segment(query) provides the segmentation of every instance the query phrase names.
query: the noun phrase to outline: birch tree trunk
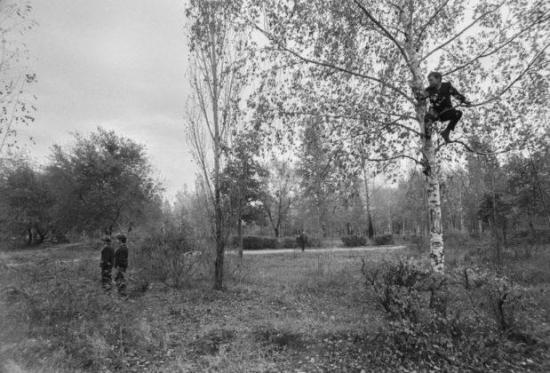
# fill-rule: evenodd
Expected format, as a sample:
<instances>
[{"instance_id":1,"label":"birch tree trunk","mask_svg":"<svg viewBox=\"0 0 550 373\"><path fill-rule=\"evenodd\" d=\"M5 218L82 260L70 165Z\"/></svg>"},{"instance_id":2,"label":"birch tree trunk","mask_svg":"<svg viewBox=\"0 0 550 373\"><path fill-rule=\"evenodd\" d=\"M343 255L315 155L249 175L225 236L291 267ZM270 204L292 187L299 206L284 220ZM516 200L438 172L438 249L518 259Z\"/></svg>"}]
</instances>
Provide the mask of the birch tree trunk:
<instances>
[{"instance_id":1,"label":"birch tree trunk","mask_svg":"<svg viewBox=\"0 0 550 373\"><path fill-rule=\"evenodd\" d=\"M422 139L422 147L424 168L424 172L426 176L426 185L428 210L430 245L430 260L432 270L437 273L444 273L444 246L442 230L442 224L441 201L439 177L439 165L437 161L434 140L437 135L434 130L434 122L424 122L427 112L426 101L417 99L415 105L416 118L424 135ZM411 57L411 67L414 77L410 84L412 91L418 93L423 92L424 88L422 78L423 74L417 53L412 46L408 50Z\"/></svg>"},{"instance_id":2,"label":"birch tree trunk","mask_svg":"<svg viewBox=\"0 0 550 373\"><path fill-rule=\"evenodd\" d=\"M242 221L241 216L239 211L238 226L238 238L239 244L238 255L241 260L243 257L243 249L244 251L243 242L242 225Z\"/></svg>"},{"instance_id":3,"label":"birch tree trunk","mask_svg":"<svg viewBox=\"0 0 550 373\"><path fill-rule=\"evenodd\" d=\"M368 183L368 173L366 165L366 163L363 159L363 174L365 186L365 199L367 218L367 223L368 235L369 239L373 239L374 235L374 228L372 218L370 199Z\"/></svg>"}]
</instances>

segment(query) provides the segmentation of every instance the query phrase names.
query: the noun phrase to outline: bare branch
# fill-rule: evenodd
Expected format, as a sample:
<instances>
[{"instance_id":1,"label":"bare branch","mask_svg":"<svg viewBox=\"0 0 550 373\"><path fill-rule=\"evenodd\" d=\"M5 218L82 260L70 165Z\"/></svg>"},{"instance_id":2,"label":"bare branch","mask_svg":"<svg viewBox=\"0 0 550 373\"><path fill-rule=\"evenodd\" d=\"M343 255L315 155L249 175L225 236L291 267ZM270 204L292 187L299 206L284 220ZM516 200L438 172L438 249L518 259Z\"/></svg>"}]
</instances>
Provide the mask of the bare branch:
<instances>
[{"instance_id":1,"label":"bare branch","mask_svg":"<svg viewBox=\"0 0 550 373\"><path fill-rule=\"evenodd\" d=\"M443 9L446 7L450 0L445 0L441 6L437 8L433 15L429 18L429 19L421 28L419 34L418 34L416 43L420 42L421 38L422 38L423 34Z\"/></svg>"},{"instance_id":2,"label":"bare branch","mask_svg":"<svg viewBox=\"0 0 550 373\"><path fill-rule=\"evenodd\" d=\"M445 146L455 143L460 145L464 147L468 152L483 156L487 156L501 154L509 152L513 150L511 147L502 150L491 152L484 152L473 149L470 145L461 140L453 140L446 143L444 143L436 148L436 152L437 152L442 148Z\"/></svg>"},{"instance_id":3,"label":"bare branch","mask_svg":"<svg viewBox=\"0 0 550 373\"><path fill-rule=\"evenodd\" d=\"M381 85L390 89L402 96L410 102L414 104L414 100L402 90L395 86L376 77L364 74L341 67L328 62L315 60L308 58L289 48L284 45L271 34L251 21L250 23L253 27L264 35L280 49L289 53L304 62L328 68L347 74L376 82Z\"/></svg>"},{"instance_id":4,"label":"bare branch","mask_svg":"<svg viewBox=\"0 0 550 373\"><path fill-rule=\"evenodd\" d=\"M478 103L474 103L469 106L474 107L482 106L497 100L515 85L515 83L521 80L526 73L530 71L531 68L544 53L547 48L550 47L550 42L542 50L537 53L522 72L503 89L498 93L491 98L487 100Z\"/></svg>"},{"instance_id":5,"label":"bare branch","mask_svg":"<svg viewBox=\"0 0 550 373\"><path fill-rule=\"evenodd\" d=\"M322 113L311 111L312 112L302 111L279 111L280 114L288 116L316 116L337 119L362 120L366 122L372 122L380 124L385 127L389 127L394 126L402 128L419 136L423 136L423 134L413 128L403 124L399 123L399 121L410 119L416 120L416 118L405 115L399 116L397 119L390 122L375 119L371 117L366 118L361 114L354 115L348 114L344 114Z\"/></svg>"},{"instance_id":6,"label":"bare branch","mask_svg":"<svg viewBox=\"0 0 550 373\"><path fill-rule=\"evenodd\" d=\"M378 162L387 162L392 160L401 159L408 159L414 161L416 164L423 165L423 163L415 158L411 156L404 154L400 154L395 156L384 158L369 158L367 157L363 158L367 161Z\"/></svg>"},{"instance_id":7,"label":"bare branch","mask_svg":"<svg viewBox=\"0 0 550 373\"><path fill-rule=\"evenodd\" d=\"M550 17L541 17L528 26L519 31L504 42L499 45L492 50L489 46L480 54L467 62L457 67L442 74L444 76L452 74L465 68L477 61L484 58L489 57L508 45L524 33L536 25L543 23L550 20ZM548 12L543 15L543 16L547 16Z\"/></svg>"},{"instance_id":8,"label":"bare branch","mask_svg":"<svg viewBox=\"0 0 550 373\"><path fill-rule=\"evenodd\" d=\"M360 0L352 0L358 6L371 22L373 22L399 50L409 68L411 67L408 56L404 49L394 36L375 18L372 15L365 7Z\"/></svg>"},{"instance_id":9,"label":"bare branch","mask_svg":"<svg viewBox=\"0 0 550 373\"><path fill-rule=\"evenodd\" d=\"M487 16L493 13L499 9L504 5L505 1L503 1L494 8L482 14L471 22L471 23L464 28L452 37L435 48L422 57L421 61L423 61L439 50L443 48L457 39L468 30L478 23L481 20Z\"/></svg>"}]
</instances>

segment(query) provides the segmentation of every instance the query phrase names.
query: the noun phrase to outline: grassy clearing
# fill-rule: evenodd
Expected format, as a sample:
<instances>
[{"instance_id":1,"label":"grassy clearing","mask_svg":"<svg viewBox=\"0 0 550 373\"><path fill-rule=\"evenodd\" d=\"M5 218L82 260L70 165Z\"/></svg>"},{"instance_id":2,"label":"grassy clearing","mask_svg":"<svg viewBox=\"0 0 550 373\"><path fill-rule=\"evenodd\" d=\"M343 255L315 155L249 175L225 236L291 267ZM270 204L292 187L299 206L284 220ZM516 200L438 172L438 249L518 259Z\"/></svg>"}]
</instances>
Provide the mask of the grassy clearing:
<instances>
[{"instance_id":1,"label":"grassy clearing","mask_svg":"<svg viewBox=\"0 0 550 373\"><path fill-rule=\"evenodd\" d=\"M214 292L207 278L188 282L184 288L176 290L158 283L144 287L138 272L131 273L130 296L126 301L114 294L106 294L100 289L97 251L81 246L64 246L40 251L11 252L2 256L0 319L0 366L7 372L308 372L414 371L414 362L403 365L392 351L394 340L386 337L391 328L372 291L365 286L361 271L363 257L367 267L376 268L381 262L394 259L404 252L379 250L365 253L347 252L258 256L246 256L241 264L235 256L228 256L227 275L227 292ZM545 290L549 283L543 278L536 286ZM543 363L526 364L525 372ZM465 371L464 367L456 365L456 371Z\"/></svg>"}]
</instances>

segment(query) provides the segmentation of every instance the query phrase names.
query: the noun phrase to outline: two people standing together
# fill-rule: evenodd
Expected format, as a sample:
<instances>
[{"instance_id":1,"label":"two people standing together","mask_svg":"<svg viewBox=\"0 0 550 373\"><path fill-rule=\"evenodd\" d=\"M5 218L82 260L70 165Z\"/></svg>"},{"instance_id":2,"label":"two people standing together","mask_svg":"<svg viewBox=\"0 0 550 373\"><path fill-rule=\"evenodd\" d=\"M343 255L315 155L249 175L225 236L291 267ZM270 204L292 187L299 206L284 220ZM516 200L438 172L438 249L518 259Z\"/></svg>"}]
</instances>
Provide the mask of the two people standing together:
<instances>
[{"instance_id":1,"label":"two people standing together","mask_svg":"<svg viewBox=\"0 0 550 373\"><path fill-rule=\"evenodd\" d=\"M120 295L126 295L126 284L125 275L128 265L128 249L126 245L127 237L120 233L116 238L118 242L118 248L114 250L111 243L111 238L107 236L108 237L103 238L104 246L101 252L101 258L100 262L102 283L104 290L110 291L112 287L112 272L113 268L116 270L115 281L118 291Z\"/></svg>"}]
</instances>

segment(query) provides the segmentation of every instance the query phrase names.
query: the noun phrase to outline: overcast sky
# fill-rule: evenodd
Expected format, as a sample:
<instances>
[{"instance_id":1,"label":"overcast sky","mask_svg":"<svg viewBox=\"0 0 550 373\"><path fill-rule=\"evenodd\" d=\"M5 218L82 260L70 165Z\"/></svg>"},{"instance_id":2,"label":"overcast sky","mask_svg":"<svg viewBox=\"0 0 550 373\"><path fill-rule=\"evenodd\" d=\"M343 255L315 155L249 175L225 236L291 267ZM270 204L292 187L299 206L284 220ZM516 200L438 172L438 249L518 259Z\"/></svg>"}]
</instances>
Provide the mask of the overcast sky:
<instances>
[{"instance_id":1,"label":"overcast sky","mask_svg":"<svg viewBox=\"0 0 550 373\"><path fill-rule=\"evenodd\" d=\"M30 130L36 144L28 146L32 157L40 162L44 162L53 143L68 144L71 140L70 131L90 132L98 126L113 130L146 146L151 160L165 186L170 197L186 183L192 186L195 170L185 139L183 123L184 106L189 89L186 81L187 55L184 28L184 1L178 0L32 0L37 27L26 36L39 82L33 88L38 98L37 120Z\"/></svg>"}]
</instances>

